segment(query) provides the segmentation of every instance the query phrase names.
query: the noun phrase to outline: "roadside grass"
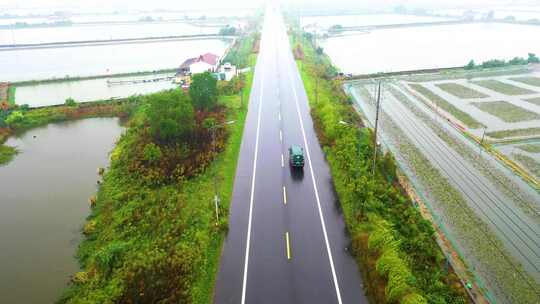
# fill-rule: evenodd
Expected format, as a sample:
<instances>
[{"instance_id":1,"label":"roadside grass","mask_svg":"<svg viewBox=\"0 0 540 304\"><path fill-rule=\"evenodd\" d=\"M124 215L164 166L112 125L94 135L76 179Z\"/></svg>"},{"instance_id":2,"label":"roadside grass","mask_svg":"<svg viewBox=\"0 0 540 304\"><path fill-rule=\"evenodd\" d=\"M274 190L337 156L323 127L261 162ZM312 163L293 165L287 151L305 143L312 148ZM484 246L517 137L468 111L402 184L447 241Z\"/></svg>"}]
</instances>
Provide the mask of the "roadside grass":
<instances>
[{"instance_id":1,"label":"roadside grass","mask_svg":"<svg viewBox=\"0 0 540 304\"><path fill-rule=\"evenodd\" d=\"M538 98L525 99L525 101L536 105L540 106L540 97L536 97Z\"/></svg>"},{"instance_id":2,"label":"roadside grass","mask_svg":"<svg viewBox=\"0 0 540 304\"><path fill-rule=\"evenodd\" d=\"M527 89L519 87L493 79L488 79L484 80L473 81L472 83L486 88L499 93L512 96L517 95L521 95L534 94L538 92Z\"/></svg>"},{"instance_id":3,"label":"roadside grass","mask_svg":"<svg viewBox=\"0 0 540 304\"><path fill-rule=\"evenodd\" d=\"M463 303L467 301L462 287L452 269L442 270L443 256L433 237L434 232L430 223L423 219L412 203L405 195L397 182L394 159L389 153L381 154L375 176L371 176L370 161L373 153L372 134L367 128L355 128L362 125L359 115L353 109L349 98L342 89L342 82L328 78L331 63L325 55L318 56L307 38L304 42L304 58L297 63L309 101L315 130L328 162L339 201L352 242L352 252L363 273L366 293L372 303L408 303L408 299L414 299L413 303ZM297 45L294 35L291 35L294 49ZM338 122L343 121L349 122L349 126L343 126ZM399 282L394 280L399 277Z\"/></svg>"},{"instance_id":4,"label":"roadside grass","mask_svg":"<svg viewBox=\"0 0 540 304\"><path fill-rule=\"evenodd\" d=\"M518 145L517 148L526 152L533 153L540 153L540 144L526 144L524 145Z\"/></svg>"},{"instance_id":5,"label":"roadside grass","mask_svg":"<svg viewBox=\"0 0 540 304\"><path fill-rule=\"evenodd\" d=\"M126 167L119 156L134 146L137 132L135 123L126 131L111 154L111 165L105 174L91 213L83 229L85 236L76 255L83 270L75 274L70 285L64 292L58 303L126 303L137 298L143 303L158 303L160 299L166 299L172 303L211 303L215 279L219 265L222 245L228 226L228 215L234 180L253 78L253 69L246 76L245 88L242 92L245 105L240 105L241 95L219 96L219 103L226 107L226 119L236 121L227 127L229 135L222 151L203 172L191 178L181 180L177 183L153 186L144 183L143 179L127 174ZM220 219L217 223L214 206L214 180L217 180L217 190L220 196ZM255 66L256 55L247 53L248 65ZM141 107L132 119L137 121Z\"/></svg>"},{"instance_id":6,"label":"roadside grass","mask_svg":"<svg viewBox=\"0 0 540 304\"><path fill-rule=\"evenodd\" d=\"M12 84L10 84L9 88L8 86L8 90L7 94L8 94L7 98L8 104L13 105L15 105L15 98L16 90L16 86Z\"/></svg>"},{"instance_id":7,"label":"roadside grass","mask_svg":"<svg viewBox=\"0 0 540 304\"><path fill-rule=\"evenodd\" d=\"M436 84L436 86L445 91L457 97L462 98L484 98L488 97L487 95L460 84L456 83L442 83L440 84Z\"/></svg>"},{"instance_id":8,"label":"roadside grass","mask_svg":"<svg viewBox=\"0 0 540 304\"><path fill-rule=\"evenodd\" d=\"M515 137L536 136L540 136L540 127L532 127L534 128L517 129L488 132L485 134L491 138L500 139Z\"/></svg>"},{"instance_id":9,"label":"roadside grass","mask_svg":"<svg viewBox=\"0 0 540 304\"><path fill-rule=\"evenodd\" d=\"M540 178L540 162L537 161L533 158L529 156L523 154L517 153L513 153L512 155L514 159L515 159L524 166L523 167L523 168L533 174L536 178Z\"/></svg>"},{"instance_id":10,"label":"roadside grass","mask_svg":"<svg viewBox=\"0 0 540 304\"><path fill-rule=\"evenodd\" d=\"M512 123L513 122L529 121L532 120L540 119L540 115L534 112L527 110L504 101L496 101L492 102L472 102L471 104L483 111L495 116L501 119L506 122Z\"/></svg>"},{"instance_id":11,"label":"roadside grass","mask_svg":"<svg viewBox=\"0 0 540 304\"><path fill-rule=\"evenodd\" d=\"M430 90L419 84L408 83L408 85L417 92L419 93L442 109L450 114L470 128L475 129L483 127L483 125L468 114L460 110L456 107L441 97L434 93Z\"/></svg>"},{"instance_id":12,"label":"roadside grass","mask_svg":"<svg viewBox=\"0 0 540 304\"><path fill-rule=\"evenodd\" d=\"M10 162L18 152L16 148L2 144L0 144L0 166L4 165Z\"/></svg>"},{"instance_id":13,"label":"roadside grass","mask_svg":"<svg viewBox=\"0 0 540 304\"><path fill-rule=\"evenodd\" d=\"M527 77L522 77L508 78L511 80L524 83L529 85L536 86L540 87L540 78L538 77L529 76Z\"/></svg>"}]
</instances>

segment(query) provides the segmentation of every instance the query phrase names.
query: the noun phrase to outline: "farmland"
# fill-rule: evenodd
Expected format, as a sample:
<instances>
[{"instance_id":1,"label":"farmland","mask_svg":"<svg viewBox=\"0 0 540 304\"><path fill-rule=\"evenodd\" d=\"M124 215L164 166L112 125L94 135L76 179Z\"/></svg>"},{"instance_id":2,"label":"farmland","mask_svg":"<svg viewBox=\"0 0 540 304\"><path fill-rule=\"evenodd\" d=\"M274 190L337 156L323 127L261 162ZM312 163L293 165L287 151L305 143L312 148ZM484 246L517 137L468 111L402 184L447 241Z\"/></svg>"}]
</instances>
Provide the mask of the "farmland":
<instances>
[{"instance_id":1,"label":"farmland","mask_svg":"<svg viewBox=\"0 0 540 304\"><path fill-rule=\"evenodd\" d=\"M484 71L426 75L412 75L383 79L382 114L380 120L381 140L394 154L414 187L424 195L423 199L440 219L449 239L453 239L459 251L464 252L466 263L475 269L474 273L487 283L486 289L494 291L494 297L503 301L530 303L540 290L537 266L529 262L538 263L536 237L540 220L540 199L534 187L518 176L523 173L537 182L540 163L540 146L533 139L540 134L540 107L527 101L533 98L540 98L540 93L532 90L530 85L516 80L536 78L535 72L506 73L502 70L495 72ZM350 93L364 116L373 123L374 115L374 84L378 79L369 79L350 82ZM508 273L520 278L522 285L518 286ZM520 174L504 162L520 167ZM478 147L481 141L485 148ZM472 229L471 222L478 228ZM486 248L490 248L491 254L487 253Z\"/></svg>"}]
</instances>

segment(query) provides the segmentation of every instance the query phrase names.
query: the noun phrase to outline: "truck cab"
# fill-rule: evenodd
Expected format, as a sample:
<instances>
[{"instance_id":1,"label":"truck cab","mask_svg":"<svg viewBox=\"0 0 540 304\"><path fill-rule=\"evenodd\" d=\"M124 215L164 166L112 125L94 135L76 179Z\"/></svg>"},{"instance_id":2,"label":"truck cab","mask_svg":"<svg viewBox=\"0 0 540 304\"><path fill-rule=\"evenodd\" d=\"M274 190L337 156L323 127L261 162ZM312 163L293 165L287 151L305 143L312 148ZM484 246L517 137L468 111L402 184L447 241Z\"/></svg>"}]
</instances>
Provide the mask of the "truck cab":
<instances>
[{"instance_id":1,"label":"truck cab","mask_svg":"<svg viewBox=\"0 0 540 304\"><path fill-rule=\"evenodd\" d=\"M289 147L289 162L291 167L296 168L303 168L304 166L304 154L303 149L301 146L297 145L293 145Z\"/></svg>"}]
</instances>

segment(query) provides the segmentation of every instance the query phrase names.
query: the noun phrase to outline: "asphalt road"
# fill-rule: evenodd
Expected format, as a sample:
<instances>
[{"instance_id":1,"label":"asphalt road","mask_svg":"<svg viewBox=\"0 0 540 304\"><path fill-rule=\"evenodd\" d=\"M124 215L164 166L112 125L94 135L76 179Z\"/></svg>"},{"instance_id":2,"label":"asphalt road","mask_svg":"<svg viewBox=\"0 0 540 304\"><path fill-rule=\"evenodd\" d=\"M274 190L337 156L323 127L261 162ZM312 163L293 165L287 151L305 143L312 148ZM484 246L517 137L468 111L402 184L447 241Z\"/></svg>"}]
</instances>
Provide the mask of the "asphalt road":
<instances>
[{"instance_id":1,"label":"asphalt road","mask_svg":"<svg viewBox=\"0 0 540 304\"><path fill-rule=\"evenodd\" d=\"M348 252L349 241L338 203L334 194L330 174L312 124L305 90L291 53L285 27L280 14L275 9L268 9L265 16L260 52L255 72L247 120L242 142L229 219L229 232L225 242L215 289L214 302L219 304L230 303L367 303L359 271L355 262ZM303 173L293 172L288 165L287 150L292 143L304 147L306 161Z\"/></svg>"}]
</instances>

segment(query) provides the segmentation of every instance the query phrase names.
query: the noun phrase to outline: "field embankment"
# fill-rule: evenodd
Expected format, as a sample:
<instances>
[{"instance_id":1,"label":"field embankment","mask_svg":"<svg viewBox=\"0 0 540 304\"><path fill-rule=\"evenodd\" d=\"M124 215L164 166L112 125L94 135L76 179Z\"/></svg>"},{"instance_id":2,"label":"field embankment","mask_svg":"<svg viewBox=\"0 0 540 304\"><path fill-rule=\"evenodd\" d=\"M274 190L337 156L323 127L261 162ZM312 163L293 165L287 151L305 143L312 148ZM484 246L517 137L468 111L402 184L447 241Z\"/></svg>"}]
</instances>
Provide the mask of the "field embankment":
<instances>
[{"instance_id":1,"label":"field embankment","mask_svg":"<svg viewBox=\"0 0 540 304\"><path fill-rule=\"evenodd\" d=\"M301 41L296 41L296 36L292 35L295 53L302 53L301 57L297 56L298 64L311 107L311 112L319 139L324 150L331 169L334 183L352 241L352 251L364 276L366 292L373 303L426 303L430 302L453 303L465 303L469 301L461 282L448 264L435 239L435 232L430 223L423 218L398 182L395 160L389 153L383 154L378 150L374 173L372 175L374 148L372 132L363 126L360 118L352 107L349 97L343 92L341 81L334 79L335 69L321 50L314 47L308 35L302 35Z\"/></svg>"},{"instance_id":2,"label":"field embankment","mask_svg":"<svg viewBox=\"0 0 540 304\"><path fill-rule=\"evenodd\" d=\"M90 199L92 211L83 230L85 237L77 254L82 270L73 276L72 283L61 298L60 303L99 302L132 303L206 303L210 302L222 244L228 226L227 219L235 172L247 109L242 100L248 100L253 76L251 72L227 85L215 84L208 78L198 86L194 76L189 95L175 90L148 95L130 121L127 131L121 138L111 155L111 166L105 173L97 196ZM238 45L244 51L234 52L235 56L248 58L245 66L254 67L256 58L251 52L254 36L248 36ZM214 203L215 189L220 196L218 221ZM216 98L206 98L208 91L218 94ZM215 130L215 141L211 134Z\"/></svg>"}]
</instances>

